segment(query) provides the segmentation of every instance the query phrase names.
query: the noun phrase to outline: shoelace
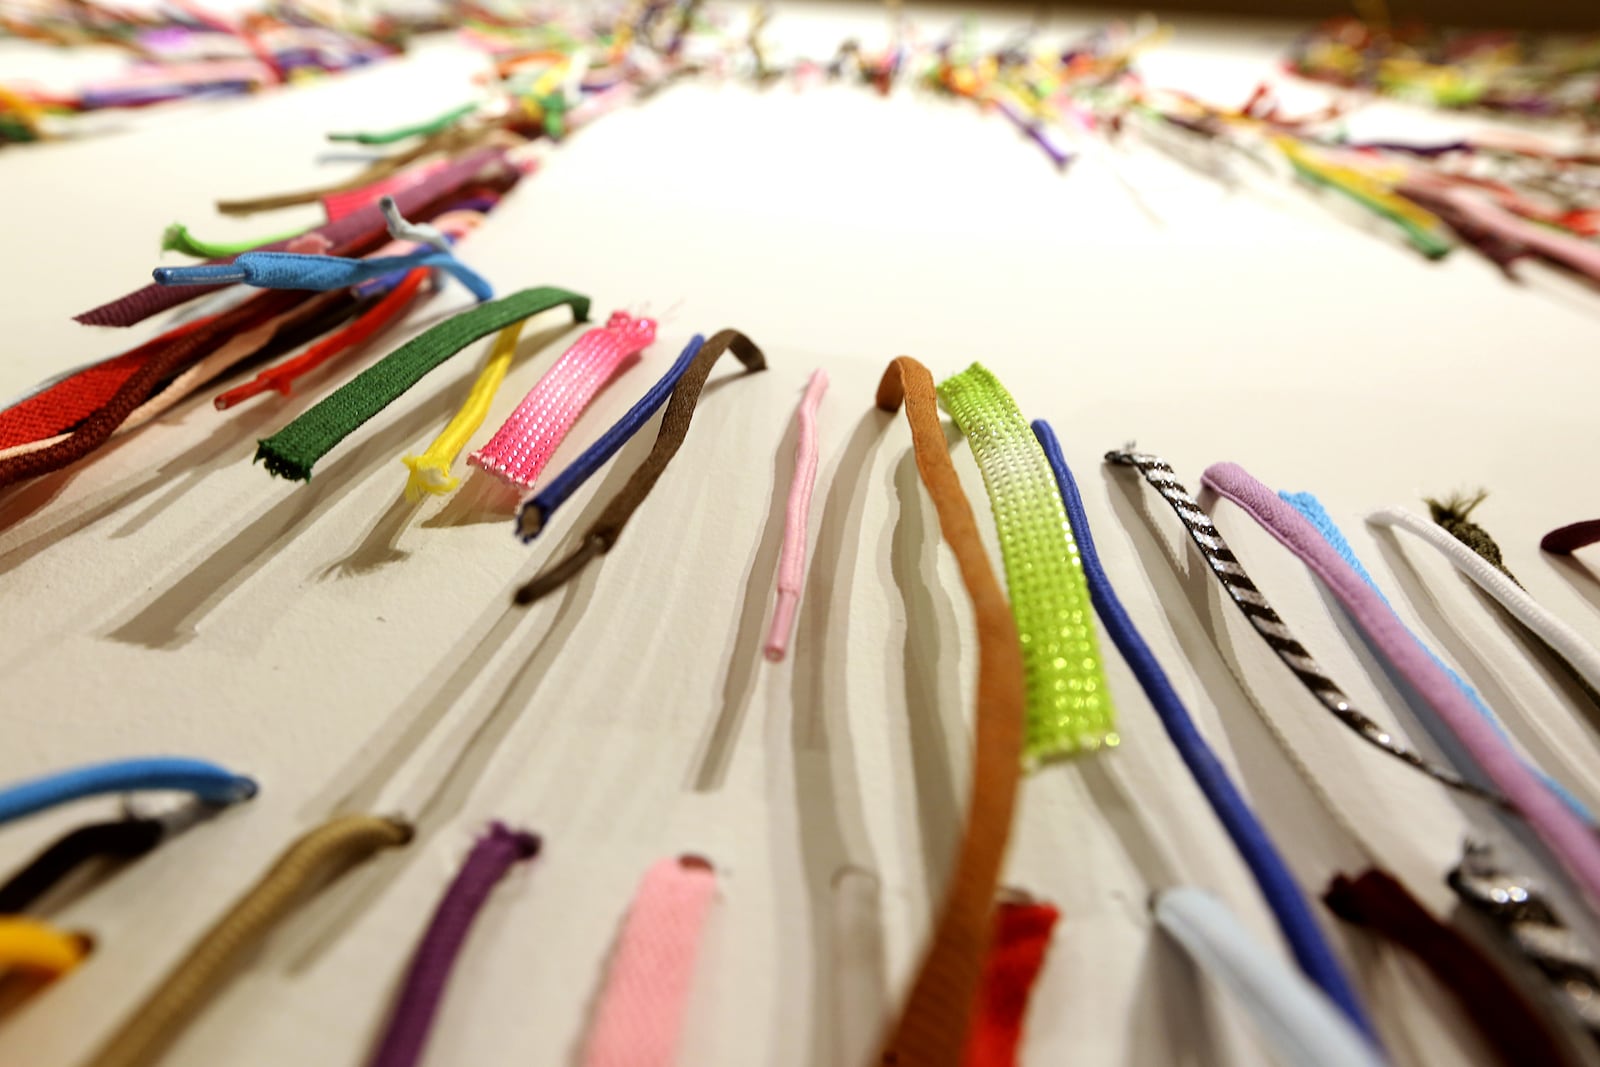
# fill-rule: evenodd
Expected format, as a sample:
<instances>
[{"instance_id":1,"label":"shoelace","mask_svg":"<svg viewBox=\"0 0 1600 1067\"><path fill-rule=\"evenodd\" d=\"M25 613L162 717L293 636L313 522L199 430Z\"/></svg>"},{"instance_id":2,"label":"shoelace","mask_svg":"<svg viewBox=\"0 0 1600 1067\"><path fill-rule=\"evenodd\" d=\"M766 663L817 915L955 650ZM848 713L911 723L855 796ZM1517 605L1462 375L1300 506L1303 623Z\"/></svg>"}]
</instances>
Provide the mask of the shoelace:
<instances>
[{"instance_id":1,"label":"shoelace","mask_svg":"<svg viewBox=\"0 0 1600 1067\"><path fill-rule=\"evenodd\" d=\"M426 269L409 272L399 286L363 312L348 326L318 341L301 354L260 372L250 381L226 391L215 398L214 405L218 410L226 410L244 401L269 390L284 396L291 395L293 382L339 356L363 345L395 323L416 298L428 276Z\"/></svg>"},{"instance_id":2,"label":"shoelace","mask_svg":"<svg viewBox=\"0 0 1600 1067\"><path fill-rule=\"evenodd\" d=\"M385 196L394 197L413 187L429 180L451 165L449 159L436 159L409 167L366 185L351 189L327 192L319 200L329 222L336 221L363 208L377 204Z\"/></svg>"},{"instance_id":3,"label":"shoelace","mask_svg":"<svg viewBox=\"0 0 1600 1067\"><path fill-rule=\"evenodd\" d=\"M1569 929L1554 906L1532 879L1500 869L1489 846L1468 842L1460 862L1450 873L1447 881L1460 900L1499 929L1509 943L1541 973L1553 998L1573 1014L1591 1035L1600 1040L1600 963L1582 940Z\"/></svg>"},{"instance_id":4,"label":"shoelace","mask_svg":"<svg viewBox=\"0 0 1600 1067\"><path fill-rule=\"evenodd\" d=\"M39 920L11 917L0 917L0 975L14 968L49 978L58 978L74 969L88 953L89 944L83 937L60 930Z\"/></svg>"},{"instance_id":5,"label":"shoelace","mask_svg":"<svg viewBox=\"0 0 1600 1067\"><path fill-rule=\"evenodd\" d=\"M447 254L451 252L451 245L445 234L438 228L428 224L410 222L404 217L392 195L379 196L377 203L389 233L395 240L406 240Z\"/></svg>"},{"instance_id":6,"label":"shoelace","mask_svg":"<svg viewBox=\"0 0 1600 1067\"><path fill-rule=\"evenodd\" d=\"M404 456L402 461L410 470L405 490L406 500L415 503L428 494L442 495L453 491L460 483L452 472L454 461L484 420L513 359L524 325L519 321L503 329L497 336L486 364L475 381L463 406L422 454Z\"/></svg>"},{"instance_id":7,"label":"shoelace","mask_svg":"<svg viewBox=\"0 0 1600 1067\"><path fill-rule=\"evenodd\" d=\"M1179 755L1254 878L1302 972L1328 996L1358 1029L1376 1041L1375 1031L1347 975L1312 912L1310 904L1266 830L1204 738L1160 664L1126 612L1099 559L1092 531L1075 481L1049 424L1037 420L1032 426L1053 470L1075 537L1090 597L1105 629L1144 689Z\"/></svg>"},{"instance_id":8,"label":"shoelace","mask_svg":"<svg viewBox=\"0 0 1600 1067\"><path fill-rule=\"evenodd\" d=\"M1455 998L1466 1016L1507 1067L1534 1064L1558 1065L1571 1062L1561 1042L1554 1036L1514 982L1491 959L1453 928L1440 922L1388 873L1373 867L1352 880L1342 875L1334 877L1324 896L1327 907L1342 919L1366 928L1412 953Z\"/></svg>"},{"instance_id":9,"label":"shoelace","mask_svg":"<svg viewBox=\"0 0 1600 1067\"><path fill-rule=\"evenodd\" d=\"M987 369L977 364L943 382L938 389L940 400L968 440L984 480L1000 540L1010 602L1023 652L1028 685L1027 759L1031 762L1117 745L1114 711L1099 654L1091 605L1062 501L1047 459L1011 396Z\"/></svg>"},{"instance_id":10,"label":"shoelace","mask_svg":"<svg viewBox=\"0 0 1600 1067\"><path fill-rule=\"evenodd\" d=\"M787 496L785 530L777 576L776 600L764 652L770 662L781 662L785 657L803 589L810 506L819 462L816 420L821 401L829 383L827 373L819 368L813 372L796 412L797 438L794 473Z\"/></svg>"},{"instance_id":11,"label":"shoelace","mask_svg":"<svg viewBox=\"0 0 1600 1067\"><path fill-rule=\"evenodd\" d=\"M325 291L352 287L372 279L422 268L443 270L459 281L481 302L493 298L493 286L450 253L427 249L407 255L354 259L330 255L304 255L286 252L249 252L239 255L231 264L155 268L152 272L157 284L177 286L241 283L260 288Z\"/></svg>"},{"instance_id":12,"label":"shoelace","mask_svg":"<svg viewBox=\"0 0 1600 1067\"><path fill-rule=\"evenodd\" d=\"M1432 706L1466 750L1593 901L1600 903L1600 842L1523 763L1409 635L1390 608L1365 585L1297 512L1234 464L1217 464L1207 469L1203 479L1215 491L1239 505L1312 570L1394 669Z\"/></svg>"},{"instance_id":13,"label":"shoelace","mask_svg":"<svg viewBox=\"0 0 1600 1067\"><path fill-rule=\"evenodd\" d=\"M674 1067L704 928L717 893L717 877L711 865L697 856L664 860L651 867L640 883L619 933L582 1057L583 1067Z\"/></svg>"},{"instance_id":14,"label":"shoelace","mask_svg":"<svg viewBox=\"0 0 1600 1067\"><path fill-rule=\"evenodd\" d=\"M645 460L585 532L577 549L557 563L547 567L514 593L515 604L528 606L572 579L591 560L608 552L616 543L627 521L646 498L678 451L687 434L707 377L722 353L731 352L751 373L766 369L765 355L743 334L734 330L721 330L701 347L673 388L655 444Z\"/></svg>"},{"instance_id":15,"label":"shoelace","mask_svg":"<svg viewBox=\"0 0 1600 1067\"><path fill-rule=\"evenodd\" d=\"M1488 497L1485 491L1471 498L1458 498L1445 501L1430 499L1426 501L1433 521L1474 551L1520 590L1524 588L1505 563L1501 549L1485 529L1470 519L1471 513ZM1566 658L1535 632L1533 636L1541 641L1596 707L1600 709L1600 684L1585 676L1584 671Z\"/></svg>"},{"instance_id":16,"label":"shoelace","mask_svg":"<svg viewBox=\"0 0 1600 1067\"><path fill-rule=\"evenodd\" d=\"M267 246L292 242L304 235L306 231L298 230L269 237L228 243L202 241L194 237L182 223L172 223L164 232L161 244L162 251L176 251L183 254L208 259L217 259L230 257Z\"/></svg>"},{"instance_id":17,"label":"shoelace","mask_svg":"<svg viewBox=\"0 0 1600 1067\"><path fill-rule=\"evenodd\" d=\"M1589 687L1600 687L1600 653L1569 625L1540 605L1505 572L1447 531L1402 508L1391 507L1374 511L1365 518L1369 524L1405 529L1441 552L1464 574L1494 599L1520 623L1542 641Z\"/></svg>"},{"instance_id":18,"label":"shoelace","mask_svg":"<svg viewBox=\"0 0 1600 1067\"><path fill-rule=\"evenodd\" d=\"M1189 494L1165 461L1151 454L1117 451L1106 454L1107 462L1136 467L1150 485L1173 507L1211 570L1235 604L1278 657L1334 717L1368 743L1447 786L1470 795L1486 797L1486 791L1446 768L1427 760L1359 710L1298 641L1253 582L1210 519Z\"/></svg>"},{"instance_id":19,"label":"shoelace","mask_svg":"<svg viewBox=\"0 0 1600 1067\"><path fill-rule=\"evenodd\" d=\"M1024 1024L1034 983L1042 969L1059 912L1052 904L1026 900L1001 900L995 909L994 932L985 964L977 1006L963 1061L963 1067L1014 1067L1019 1057Z\"/></svg>"},{"instance_id":20,"label":"shoelace","mask_svg":"<svg viewBox=\"0 0 1600 1067\"><path fill-rule=\"evenodd\" d=\"M296 292L268 292L252 298L198 328L158 347L115 391L112 396L81 421L63 439L33 451L0 459L0 488L71 466L100 448L134 412L167 381L224 344L238 331L250 329L306 300L308 294Z\"/></svg>"},{"instance_id":21,"label":"shoelace","mask_svg":"<svg viewBox=\"0 0 1600 1067\"><path fill-rule=\"evenodd\" d=\"M1586 520L1563 526L1549 532L1541 539L1540 546L1542 550L1556 554L1569 555L1580 549L1600 540L1600 520Z\"/></svg>"},{"instance_id":22,"label":"shoelace","mask_svg":"<svg viewBox=\"0 0 1600 1067\"><path fill-rule=\"evenodd\" d=\"M122 819L85 825L68 832L44 849L0 886L0 915L23 913L34 906L57 885L85 865L98 860L129 861L143 856L168 839L220 810L219 806L195 799L159 815L138 815L131 811Z\"/></svg>"},{"instance_id":23,"label":"shoelace","mask_svg":"<svg viewBox=\"0 0 1600 1067\"><path fill-rule=\"evenodd\" d=\"M1387 598L1357 557L1340 530L1317 499L1310 493L1293 494L1280 492L1279 496L1297 510L1319 533L1363 582L1391 609ZM1471 685L1443 661L1413 633L1411 637L1453 684L1472 704L1477 713L1510 745L1511 740L1502 723ZM1581 819L1592 824L1595 820L1586 805L1568 789L1530 763L1529 768Z\"/></svg>"},{"instance_id":24,"label":"shoelace","mask_svg":"<svg viewBox=\"0 0 1600 1067\"><path fill-rule=\"evenodd\" d=\"M433 119L412 125L379 132L328 133L327 140L334 142L346 142L367 145L386 145L414 137L426 136L440 132L474 113L480 108L476 102L459 106Z\"/></svg>"},{"instance_id":25,"label":"shoelace","mask_svg":"<svg viewBox=\"0 0 1600 1067\"><path fill-rule=\"evenodd\" d=\"M577 321L587 319L589 298L560 288L545 287L525 290L499 300L478 305L428 329L370 367L274 435L259 442L257 457L273 475L298 480L309 480L314 464L337 444L418 382L421 378L469 344L514 323L559 306L570 306Z\"/></svg>"},{"instance_id":26,"label":"shoelace","mask_svg":"<svg viewBox=\"0 0 1600 1067\"><path fill-rule=\"evenodd\" d=\"M411 828L395 821L366 815L347 815L331 820L293 842L261 879L185 954L84 1067L145 1067L153 1063L212 995L217 994L232 964L266 938L270 930L313 893L382 849L401 846L410 840Z\"/></svg>"},{"instance_id":27,"label":"shoelace","mask_svg":"<svg viewBox=\"0 0 1600 1067\"><path fill-rule=\"evenodd\" d=\"M978 531L977 522L951 460L939 416L937 392L928 369L908 356L891 361L877 389L878 409L892 414L904 404L919 474L935 506L942 536L952 551L974 609L979 650L976 711L968 811L931 938L901 1012L883 1046L881 1062L906 1067L959 1067L965 1052L973 1008L992 931L992 909L1012 821L1024 747L1026 708L1025 672L1017 628Z\"/></svg>"},{"instance_id":28,"label":"shoelace","mask_svg":"<svg viewBox=\"0 0 1600 1067\"><path fill-rule=\"evenodd\" d=\"M209 804L228 805L252 798L259 789L254 780L205 761L175 757L156 757L112 761L63 770L0 788L0 825L62 804L97 795L145 790L168 790L189 792Z\"/></svg>"},{"instance_id":29,"label":"shoelace","mask_svg":"<svg viewBox=\"0 0 1600 1067\"><path fill-rule=\"evenodd\" d=\"M475 182L486 169L501 165L504 155L503 149L493 148L473 153L421 183L396 194L396 203L409 218L425 218L442 210L451 196L464 187ZM129 326L215 290L220 286L168 287L154 283L76 316L76 320L86 325ZM389 234L382 214L374 203L312 231L328 239L333 253L341 256L359 254L376 245ZM285 240L254 250L264 252L279 251L289 243Z\"/></svg>"},{"instance_id":30,"label":"shoelace","mask_svg":"<svg viewBox=\"0 0 1600 1067\"><path fill-rule=\"evenodd\" d=\"M421 1060L453 966L476 917L498 883L517 863L532 859L539 852L540 840L537 835L493 822L477 842L438 905L414 953L384 1031L369 1062L369 1067L412 1067Z\"/></svg>"},{"instance_id":31,"label":"shoelace","mask_svg":"<svg viewBox=\"0 0 1600 1067\"><path fill-rule=\"evenodd\" d=\"M586 330L533 387L489 441L468 457L468 463L493 474L518 489L531 490L549 459L599 391L620 372L626 363L655 341L657 322L615 311L605 326Z\"/></svg>"},{"instance_id":32,"label":"shoelace","mask_svg":"<svg viewBox=\"0 0 1600 1067\"><path fill-rule=\"evenodd\" d=\"M520 507L518 517L518 534L524 542L530 542L540 533L558 508L622 447L668 399L679 381L694 362L705 342L703 337L695 335L686 346L674 364L631 409L543 489Z\"/></svg>"},{"instance_id":33,"label":"shoelace","mask_svg":"<svg viewBox=\"0 0 1600 1067\"><path fill-rule=\"evenodd\" d=\"M1250 1016L1281 1062L1299 1067L1383 1067L1383 1057L1318 988L1282 963L1274 953L1258 943L1219 900L1200 888L1182 887L1165 890L1153 896L1152 909L1158 925L1185 949L1202 971L1229 991Z\"/></svg>"}]
</instances>

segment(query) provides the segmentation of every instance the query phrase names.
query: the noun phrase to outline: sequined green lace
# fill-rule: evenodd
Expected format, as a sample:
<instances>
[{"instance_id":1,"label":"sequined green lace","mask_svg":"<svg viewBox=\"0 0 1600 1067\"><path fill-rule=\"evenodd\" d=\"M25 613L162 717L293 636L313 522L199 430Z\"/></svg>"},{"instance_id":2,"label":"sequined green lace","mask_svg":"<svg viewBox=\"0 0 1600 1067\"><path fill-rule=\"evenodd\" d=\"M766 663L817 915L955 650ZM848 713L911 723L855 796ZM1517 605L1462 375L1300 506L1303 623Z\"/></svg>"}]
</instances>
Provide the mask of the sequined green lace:
<instances>
[{"instance_id":1,"label":"sequined green lace","mask_svg":"<svg viewBox=\"0 0 1600 1067\"><path fill-rule=\"evenodd\" d=\"M979 363L938 385L940 401L966 436L983 477L998 531L1011 605L1024 656L1027 686L1027 758L1034 762L1117 744L1115 714L1100 658L1091 605L1078 553L1048 461L1012 397L992 374Z\"/></svg>"}]
</instances>

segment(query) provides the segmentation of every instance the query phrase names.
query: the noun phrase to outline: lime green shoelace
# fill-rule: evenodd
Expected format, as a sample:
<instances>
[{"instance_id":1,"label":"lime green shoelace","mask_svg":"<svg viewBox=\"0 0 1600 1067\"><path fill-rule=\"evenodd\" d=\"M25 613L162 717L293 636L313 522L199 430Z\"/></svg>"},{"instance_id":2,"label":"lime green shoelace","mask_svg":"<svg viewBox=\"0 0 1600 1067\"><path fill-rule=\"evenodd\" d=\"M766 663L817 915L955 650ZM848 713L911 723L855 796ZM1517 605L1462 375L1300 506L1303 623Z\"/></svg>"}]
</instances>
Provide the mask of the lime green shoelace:
<instances>
[{"instance_id":1,"label":"lime green shoelace","mask_svg":"<svg viewBox=\"0 0 1600 1067\"><path fill-rule=\"evenodd\" d=\"M560 288L542 287L524 290L498 300L482 303L426 330L354 378L276 434L259 442L256 460L263 461L270 474L296 480L308 480L317 461L353 431L407 391L423 377L466 346L525 318L562 305L571 305L576 321L587 321L589 298Z\"/></svg>"},{"instance_id":2,"label":"lime green shoelace","mask_svg":"<svg viewBox=\"0 0 1600 1067\"><path fill-rule=\"evenodd\" d=\"M1114 710L1100 659L1092 609L1079 555L1048 460L1010 394L986 368L977 364L938 385L939 400L968 439L985 483L999 536L1012 610L1023 652L1027 685L1026 758L1032 763L1118 744Z\"/></svg>"}]
</instances>

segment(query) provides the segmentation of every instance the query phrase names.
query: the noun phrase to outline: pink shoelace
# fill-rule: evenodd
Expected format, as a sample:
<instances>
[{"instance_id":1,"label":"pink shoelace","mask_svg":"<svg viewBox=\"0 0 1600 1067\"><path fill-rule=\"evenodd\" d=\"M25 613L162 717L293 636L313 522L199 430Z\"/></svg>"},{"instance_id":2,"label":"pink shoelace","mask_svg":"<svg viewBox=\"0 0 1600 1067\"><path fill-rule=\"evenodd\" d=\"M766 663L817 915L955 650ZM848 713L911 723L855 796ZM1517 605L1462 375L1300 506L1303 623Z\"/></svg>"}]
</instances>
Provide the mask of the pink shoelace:
<instances>
[{"instance_id":1,"label":"pink shoelace","mask_svg":"<svg viewBox=\"0 0 1600 1067\"><path fill-rule=\"evenodd\" d=\"M594 397L630 360L654 341L658 324L652 319L634 317L621 311L613 313L606 326L586 331L528 393L513 413L486 444L469 456L467 462L493 474L523 490L531 489L552 455Z\"/></svg>"}]
</instances>

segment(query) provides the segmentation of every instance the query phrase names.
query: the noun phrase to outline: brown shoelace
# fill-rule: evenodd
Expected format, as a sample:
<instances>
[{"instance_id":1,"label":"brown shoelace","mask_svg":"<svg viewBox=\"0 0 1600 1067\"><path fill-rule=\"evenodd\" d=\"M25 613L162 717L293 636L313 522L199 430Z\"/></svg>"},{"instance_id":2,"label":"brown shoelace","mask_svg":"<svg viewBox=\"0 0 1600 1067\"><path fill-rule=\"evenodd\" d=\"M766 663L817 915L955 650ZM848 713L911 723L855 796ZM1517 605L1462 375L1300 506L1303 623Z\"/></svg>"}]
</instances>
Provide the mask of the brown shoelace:
<instances>
[{"instance_id":1,"label":"brown shoelace","mask_svg":"<svg viewBox=\"0 0 1600 1067\"><path fill-rule=\"evenodd\" d=\"M889 364L878 388L877 407L891 414L905 404L919 474L935 505L942 535L954 553L965 586L973 602L979 646L979 661L970 807L934 935L900 1015L882 1050L882 1063L909 1067L961 1067L992 927L993 903L1009 836L1023 753L1025 702L1024 665L1015 622L978 531L977 523L951 460L940 420L934 380L926 367L910 357L899 357Z\"/></svg>"},{"instance_id":2,"label":"brown shoelace","mask_svg":"<svg viewBox=\"0 0 1600 1067\"><path fill-rule=\"evenodd\" d=\"M338 817L302 836L284 852L268 872L196 944L93 1057L85 1067L142 1067L154 1063L224 980L241 955L261 942L273 927L305 899L381 849L403 845L412 837L410 828L393 820L363 814Z\"/></svg>"},{"instance_id":3,"label":"brown shoelace","mask_svg":"<svg viewBox=\"0 0 1600 1067\"><path fill-rule=\"evenodd\" d=\"M737 330L725 329L712 336L702 347L671 392L652 451L585 533L579 547L564 559L548 567L516 591L514 599L518 605L530 605L575 577L591 559L606 553L614 546L630 516L644 501L684 441L702 390L713 366L725 351L731 351L751 373L766 368L765 356L751 340Z\"/></svg>"}]
</instances>

